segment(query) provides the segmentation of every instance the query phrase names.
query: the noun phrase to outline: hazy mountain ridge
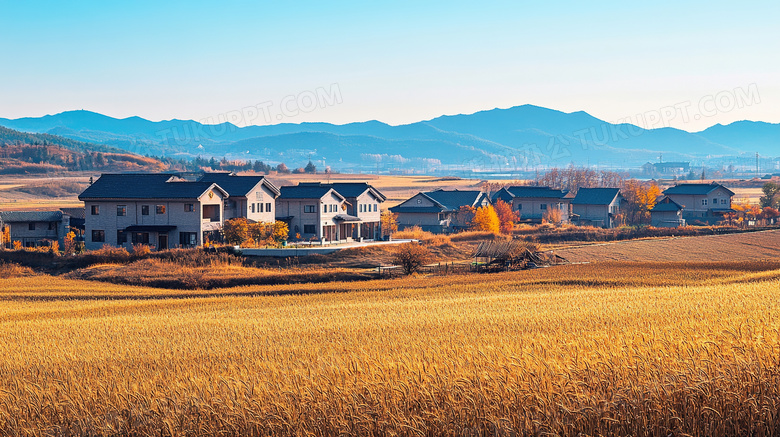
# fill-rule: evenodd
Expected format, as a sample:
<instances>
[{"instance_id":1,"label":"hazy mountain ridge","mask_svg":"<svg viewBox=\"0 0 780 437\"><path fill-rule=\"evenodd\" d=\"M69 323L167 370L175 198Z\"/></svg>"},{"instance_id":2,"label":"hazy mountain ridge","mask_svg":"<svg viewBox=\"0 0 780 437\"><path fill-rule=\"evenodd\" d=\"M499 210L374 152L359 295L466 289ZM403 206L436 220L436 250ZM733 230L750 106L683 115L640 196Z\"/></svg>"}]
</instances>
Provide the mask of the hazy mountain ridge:
<instances>
[{"instance_id":1,"label":"hazy mountain ridge","mask_svg":"<svg viewBox=\"0 0 780 437\"><path fill-rule=\"evenodd\" d=\"M673 128L645 129L629 124L611 124L582 111L568 113L530 105L524 105L506 109L493 109L466 115L448 115L395 127L375 120L338 125L327 123L310 123L239 127L229 123L206 125L190 120L169 120L156 122L137 117L118 119L87 111L72 111L36 118L0 119L0 125L28 132L48 132L81 141L105 144L135 153L168 156L211 156L284 162L295 165L310 158L318 163L346 168L398 167L406 160L469 167L489 167L581 164L592 163L634 165L656 160L661 153L666 160L703 160L709 157L759 153L770 156L780 155L780 124L757 122L736 122L726 126L716 125L701 132L691 133Z\"/></svg>"}]
</instances>

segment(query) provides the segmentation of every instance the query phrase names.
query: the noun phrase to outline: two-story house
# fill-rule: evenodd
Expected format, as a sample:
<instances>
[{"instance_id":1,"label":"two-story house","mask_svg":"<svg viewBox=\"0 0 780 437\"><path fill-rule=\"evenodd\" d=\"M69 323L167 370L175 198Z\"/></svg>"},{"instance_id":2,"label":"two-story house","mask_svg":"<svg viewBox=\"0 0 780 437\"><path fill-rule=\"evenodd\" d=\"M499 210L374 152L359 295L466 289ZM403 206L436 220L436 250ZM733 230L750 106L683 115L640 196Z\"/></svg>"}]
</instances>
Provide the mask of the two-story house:
<instances>
[{"instance_id":1,"label":"two-story house","mask_svg":"<svg viewBox=\"0 0 780 437\"><path fill-rule=\"evenodd\" d=\"M434 233L444 233L453 232L467 227L468 223L461 223L456 216L462 206L476 208L489 205L490 199L487 194L479 191L441 190L427 192L420 192L397 206L388 209L397 215L399 230L417 226L426 231Z\"/></svg>"},{"instance_id":2,"label":"two-story house","mask_svg":"<svg viewBox=\"0 0 780 437\"><path fill-rule=\"evenodd\" d=\"M571 200L573 221L581 225L589 225L608 228L615 227L618 223L616 219L620 211L620 207L622 196L619 188L579 188L575 197Z\"/></svg>"},{"instance_id":3,"label":"two-story house","mask_svg":"<svg viewBox=\"0 0 780 437\"><path fill-rule=\"evenodd\" d=\"M284 186L280 188L280 195L276 200L276 219L288 223L290 236L298 236L302 239L317 240L329 242L352 239L354 227L362 221L358 217L347 214L346 198L334 189L334 188L318 183L301 183L296 186Z\"/></svg>"},{"instance_id":4,"label":"two-story house","mask_svg":"<svg viewBox=\"0 0 780 437\"><path fill-rule=\"evenodd\" d=\"M134 244L147 244L159 250L175 247L193 247L202 245L207 238L217 239L223 223L223 200L228 197L228 193L214 183L186 181L172 174L103 174L80 195L79 199L85 203L85 246L87 250L98 249L104 245L127 246Z\"/></svg>"},{"instance_id":5,"label":"two-story house","mask_svg":"<svg viewBox=\"0 0 780 437\"><path fill-rule=\"evenodd\" d=\"M686 225L686 221L682 216L683 206L679 204L667 196L664 196L661 200L656 203L654 207L650 210L651 220L651 225L655 227L677 227Z\"/></svg>"},{"instance_id":6,"label":"two-story house","mask_svg":"<svg viewBox=\"0 0 780 437\"><path fill-rule=\"evenodd\" d=\"M12 247L13 241L19 241L23 247L36 247L48 245L55 241L63 248L64 238L69 229L69 216L59 211L0 211L0 246ZM1 241L7 228L10 241Z\"/></svg>"},{"instance_id":7,"label":"two-story house","mask_svg":"<svg viewBox=\"0 0 780 437\"><path fill-rule=\"evenodd\" d=\"M280 194L279 189L264 176L246 176L223 172L207 172L197 180L203 182L216 183L221 188L227 192L229 196L224 203L224 220L240 217L246 218L251 222L274 223L276 215L275 213L276 201Z\"/></svg>"},{"instance_id":8,"label":"two-story house","mask_svg":"<svg viewBox=\"0 0 780 437\"><path fill-rule=\"evenodd\" d=\"M732 198L735 193L718 183L684 183L669 188L663 191L664 195L683 207L682 216L689 224L714 224L724 219L723 215L734 211L731 207Z\"/></svg>"},{"instance_id":9,"label":"two-story house","mask_svg":"<svg viewBox=\"0 0 780 437\"><path fill-rule=\"evenodd\" d=\"M346 215L358 217L360 221L359 225L354 226L353 232L351 238L358 240L364 239L371 240L380 239L381 205L386 200L386 196L374 187L367 183L363 182L337 182L339 183L321 184L334 189L346 199Z\"/></svg>"},{"instance_id":10,"label":"two-story house","mask_svg":"<svg viewBox=\"0 0 780 437\"><path fill-rule=\"evenodd\" d=\"M548 187L532 186L511 186L505 187L495 193L492 198L493 202L501 200L511 205L512 209L520 213L521 222L540 223L551 210L559 210L561 223L569 223L571 197L568 197L568 190L559 190Z\"/></svg>"}]
</instances>

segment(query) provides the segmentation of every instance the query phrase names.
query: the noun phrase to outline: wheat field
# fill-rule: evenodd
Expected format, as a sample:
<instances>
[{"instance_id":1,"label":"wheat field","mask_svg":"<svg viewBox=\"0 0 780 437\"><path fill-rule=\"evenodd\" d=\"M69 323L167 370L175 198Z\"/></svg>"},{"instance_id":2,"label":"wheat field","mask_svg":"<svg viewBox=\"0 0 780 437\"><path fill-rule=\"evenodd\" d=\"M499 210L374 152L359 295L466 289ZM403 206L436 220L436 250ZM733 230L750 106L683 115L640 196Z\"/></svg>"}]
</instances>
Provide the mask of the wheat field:
<instances>
[{"instance_id":1,"label":"wheat field","mask_svg":"<svg viewBox=\"0 0 780 437\"><path fill-rule=\"evenodd\" d=\"M622 263L579 265L502 274L412 278L348 283L242 287L220 290L194 290L185 296L166 290L61 279L44 275L0 280L0 435L173 435L458 435L777 435L780 431L780 300L780 262L657 264Z\"/></svg>"}]
</instances>

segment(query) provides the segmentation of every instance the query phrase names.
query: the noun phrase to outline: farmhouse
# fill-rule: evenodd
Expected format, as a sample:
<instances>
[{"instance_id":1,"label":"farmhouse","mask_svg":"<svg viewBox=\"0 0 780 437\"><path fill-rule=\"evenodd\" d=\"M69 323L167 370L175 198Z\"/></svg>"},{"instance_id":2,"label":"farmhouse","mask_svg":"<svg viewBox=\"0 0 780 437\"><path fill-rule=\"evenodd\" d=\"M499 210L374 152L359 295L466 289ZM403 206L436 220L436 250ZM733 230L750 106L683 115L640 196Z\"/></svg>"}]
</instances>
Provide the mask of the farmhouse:
<instances>
[{"instance_id":1,"label":"farmhouse","mask_svg":"<svg viewBox=\"0 0 780 437\"><path fill-rule=\"evenodd\" d=\"M714 224L724 219L724 214L735 212L731 207L733 192L720 184L714 183L709 184L703 183L685 183L671 187L663 191L664 195L683 207L682 216L690 224Z\"/></svg>"},{"instance_id":2,"label":"farmhouse","mask_svg":"<svg viewBox=\"0 0 780 437\"><path fill-rule=\"evenodd\" d=\"M0 243L10 248L13 241L19 241L25 247L34 247L47 246L56 240L61 248L69 228L69 216L59 211L0 211ZM1 241L8 229L9 241Z\"/></svg>"},{"instance_id":3,"label":"farmhouse","mask_svg":"<svg viewBox=\"0 0 780 437\"><path fill-rule=\"evenodd\" d=\"M617 225L616 217L619 213L622 196L618 188L579 188L576 195L571 201L572 209L572 220L581 225L590 225L608 228L611 228Z\"/></svg>"},{"instance_id":4,"label":"farmhouse","mask_svg":"<svg viewBox=\"0 0 780 437\"><path fill-rule=\"evenodd\" d=\"M662 200L658 201L650 212L651 216L651 225L657 227L674 227L685 226L686 222L682 215L683 206L679 204L667 196L665 196Z\"/></svg>"},{"instance_id":5,"label":"farmhouse","mask_svg":"<svg viewBox=\"0 0 780 437\"><path fill-rule=\"evenodd\" d=\"M340 194L346 199L346 211L347 215L358 217L361 221L354 226L351 237L356 240L368 239L373 240L380 238L380 225L381 205L386 199L385 195L369 184L364 182L341 182L321 185L332 188Z\"/></svg>"},{"instance_id":6,"label":"farmhouse","mask_svg":"<svg viewBox=\"0 0 780 437\"><path fill-rule=\"evenodd\" d=\"M354 232L354 227L362 222L359 217L347 213L346 198L330 186L322 184L318 183L300 183L296 186L282 186L276 202L276 220L287 222L291 235L298 235L304 239L316 240L329 242L345 240L350 241Z\"/></svg>"},{"instance_id":7,"label":"farmhouse","mask_svg":"<svg viewBox=\"0 0 780 437\"><path fill-rule=\"evenodd\" d=\"M560 211L561 223L567 223L569 219L570 206L571 198L567 196L568 190L559 190L548 187L526 186L511 186L503 188L494 194L492 198L494 202L500 199L510 204L513 210L520 213L521 221L532 223L541 223L542 219L547 215L549 211L556 210Z\"/></svg>"},{"instance_id":8,"label":"farmhouse","mask_svg":"<svg viewBox=\"0 0 780 437\"><path fill-rule=\"evenodd\" d=\"M207 239L217 239L223 223L223 201L229 194L215 183L186 181L172 174L104 174L78 197L86 206L85 227L85 247L89 250L98 249L104 245L123 246L134 244L147 244L159 250L177 246L184 247L201 246Z\"/></svg>"},{"instance_id":9,"label":"farmhouse","mask_svg":"<svg viewBox=\"0 0 780 437\"><path fill-rule=\"evenodd\" d=\"M280 192L278 188L263 176L238 176L233 173L219 172L207 172L198 179L201 182L215 183L227 192L229 197L224 203L223 214L224 220L240 217L246 218L252 222L274 223L275 219L275 204Z\"/></svg>"},{"instance_id":10,"label":"farmhouse","mask_svg":"<svg viewBox=\"0 0 780 437\"><path fill-rule=\"evenodd\" d=\"M398 226L401 230L415 226L418 226L424 230L434 233L443 233L452 232L467 227L468 223L458 220L457 213L463 206L476 208L490 204L490 199L485 193L478 191L441 190L430 192L421 192L389 210L398 215Z\"/></svg>"}]
</instances>

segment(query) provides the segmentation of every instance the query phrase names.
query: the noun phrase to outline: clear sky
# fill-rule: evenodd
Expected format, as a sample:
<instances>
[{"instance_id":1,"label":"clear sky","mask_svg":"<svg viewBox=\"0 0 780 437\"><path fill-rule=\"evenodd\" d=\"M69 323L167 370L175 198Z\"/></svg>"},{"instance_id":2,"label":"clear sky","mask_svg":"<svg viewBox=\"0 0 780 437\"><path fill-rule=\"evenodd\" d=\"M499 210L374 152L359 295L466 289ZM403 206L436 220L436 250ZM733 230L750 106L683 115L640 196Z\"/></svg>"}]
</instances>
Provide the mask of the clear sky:
<instances>
[{"instance_id":1,"label":"clear sky","mask_svg":"<svg viewBox=\"0 0 780 437\"><path fill-rule=\"evenodd\" d=\"M397 125L440 116L530 103L568 112L582 110L608 121L643 119L667 111L664 124L693 131L718 123L747 119L780 123L780 1L703 2L587 2L463 1L429 2L396 0L348 2L190 1L76 2L0 1L0 117L40 116L75 109L86 109L121 118L135 115L154 120L177 118L203 120L227 118L239 124L317 121L341 123L374 119ZM667 109L676 105L681 110L672 117ZM320 91L320 106L309 104ZM256 116L253 107L270 116Z\"/></svg>"}]
</instances>

